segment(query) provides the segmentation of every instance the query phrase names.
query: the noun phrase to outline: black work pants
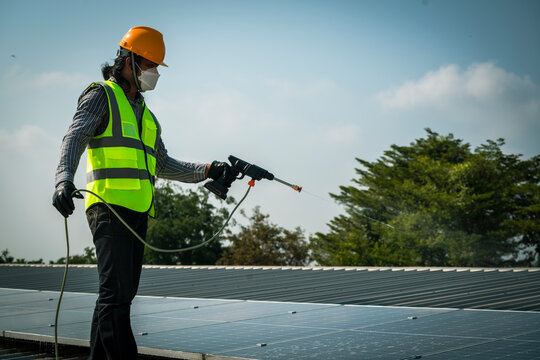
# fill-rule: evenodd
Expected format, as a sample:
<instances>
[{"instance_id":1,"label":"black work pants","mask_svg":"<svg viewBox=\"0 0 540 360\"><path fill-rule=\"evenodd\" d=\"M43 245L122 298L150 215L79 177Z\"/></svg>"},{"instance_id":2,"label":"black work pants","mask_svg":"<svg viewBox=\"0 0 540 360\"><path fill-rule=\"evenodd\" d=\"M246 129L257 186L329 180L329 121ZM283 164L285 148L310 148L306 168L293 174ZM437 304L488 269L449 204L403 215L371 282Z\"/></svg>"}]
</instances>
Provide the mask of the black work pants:
<instances>
[{"instance_id":1,"label":"black work pants","mask_svg":"<svg viewBox=\"0 0 540 360\"><path fill-rule=\"evenodd\" d=\"M87 209L87 217L92 234L98 263L99 285L99 293L92 320L90 344L90 360L113 359L135 359L137 355L137 347L131 327L130 318L130 311L131 303L137 293L143 260L144 246L118 219L103 203L98 203ZM117 206L113 206L122 218L145 240L147 230L148 215Z\"/></svg>"}]
</instances>

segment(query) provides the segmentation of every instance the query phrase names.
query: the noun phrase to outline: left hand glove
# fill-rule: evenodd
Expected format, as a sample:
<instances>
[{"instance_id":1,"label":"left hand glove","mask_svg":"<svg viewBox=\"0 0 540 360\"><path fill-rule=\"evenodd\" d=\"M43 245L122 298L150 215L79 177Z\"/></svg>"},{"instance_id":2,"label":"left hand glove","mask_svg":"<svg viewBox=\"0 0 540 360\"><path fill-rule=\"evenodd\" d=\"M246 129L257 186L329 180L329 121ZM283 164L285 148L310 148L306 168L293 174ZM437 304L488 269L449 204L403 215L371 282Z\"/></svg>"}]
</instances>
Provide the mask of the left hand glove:
<instances>
[{"instance_id":1,"label":"left hand glove","mask_svg":"<svg viewBox=\"0 0 540 360\"><path fill-rule=\"evenodd\" d=\"M72 197L83 199L83 195L78 192L74 194L73 193L76 189L73 183L69 181L66 181L59 183L53 195L53 206L66 218L73 213L75 207L73 202Z\"/></svg>"}]
</instances>

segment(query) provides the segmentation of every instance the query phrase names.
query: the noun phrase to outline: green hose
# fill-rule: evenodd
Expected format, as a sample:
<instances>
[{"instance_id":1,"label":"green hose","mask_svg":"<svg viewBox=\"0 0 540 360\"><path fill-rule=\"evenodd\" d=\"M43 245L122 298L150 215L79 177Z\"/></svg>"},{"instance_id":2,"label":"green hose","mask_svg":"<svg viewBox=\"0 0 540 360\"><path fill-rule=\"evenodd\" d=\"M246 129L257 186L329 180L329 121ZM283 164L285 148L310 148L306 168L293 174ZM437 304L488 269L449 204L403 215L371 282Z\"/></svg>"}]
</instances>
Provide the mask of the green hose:
<instances>
[{"instance_id":1,"label":"green hose","mask_svg":"<svg viewBox=\"0 0 540 360\"><path fill-rule=\"evenodd\" d=\"M128 230L134 234L134 236L146 246L155 251L160 252L168 253L181 252L193 250L206 245L215 239L222 232L229 222L235 212L250 192L252 186L250 185L245 194L235 207L223 225L213 236L199 244L185 248L171 249L160 249L149 244L132 229L118 213L114 210L112 206L101 197L89 190L83 189L75 189L71 195L72 197L77 193L86 192L91 194L101 200L122 223ZM58 360L58 340L57 335L58 321L58 317L60 309L60 306L66 282L69 262L69 238L67 222L67 218L65 218L65 232L67 252L61 289L56 310L54 327L55 345L55 354L56 360Z\"/></svg>"}]
</instances>

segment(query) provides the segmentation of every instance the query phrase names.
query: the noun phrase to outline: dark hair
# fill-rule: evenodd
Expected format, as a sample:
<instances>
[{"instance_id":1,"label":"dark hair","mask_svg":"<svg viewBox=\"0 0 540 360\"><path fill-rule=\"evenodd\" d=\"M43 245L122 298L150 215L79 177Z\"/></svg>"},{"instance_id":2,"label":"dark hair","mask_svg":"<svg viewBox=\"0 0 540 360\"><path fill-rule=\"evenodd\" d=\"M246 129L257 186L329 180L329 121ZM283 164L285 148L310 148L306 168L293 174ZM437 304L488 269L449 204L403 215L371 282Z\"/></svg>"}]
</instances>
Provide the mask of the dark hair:
<instances>
[{"instance_id":1,"label":"dark hair","mask_svg":"<svg viewBox=\"0 0 540 360\"><path fill-rule=\"evenodd\" d=\"M109 65L108 63L104 63L101 68L102 73L104 80L109 80L112 76L119 85L129 91L130 87L130 82L123 78L121 73L125 65L125 61L127 57L131 56L131 52L122 49L118 51L116 59L114 61L113 65ZM135 62L140 65L142 57L134 53Z\"/></svg>"}]
</instances>

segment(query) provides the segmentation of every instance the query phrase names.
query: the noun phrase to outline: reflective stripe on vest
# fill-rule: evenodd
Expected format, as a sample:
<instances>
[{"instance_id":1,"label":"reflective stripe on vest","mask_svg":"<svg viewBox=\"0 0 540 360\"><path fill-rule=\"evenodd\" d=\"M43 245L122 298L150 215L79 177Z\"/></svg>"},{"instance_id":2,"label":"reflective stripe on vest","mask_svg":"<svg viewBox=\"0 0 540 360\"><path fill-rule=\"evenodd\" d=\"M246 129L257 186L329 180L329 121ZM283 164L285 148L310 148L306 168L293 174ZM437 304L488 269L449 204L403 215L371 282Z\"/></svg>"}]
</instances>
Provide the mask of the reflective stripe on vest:
<instances>
[{"instance_id":1,"label":"reflective stripe on vest","mask_svg":"<svg viewBox=\"0 0 540 360\"><path fill-rule=\"evenodd\" d=\"M149 155L156 156L156 155L153 149L148 146L143 144L140 140L131 138L120 138L109 137L103 138L94 139L88 146L89 149L108 147L126 147L138 149L143 150L143 145L145 150Z\"/></svg>"},{"instance_id":2,"label":"reflective stripe on vest","mask_svg":"<svg viewBox=\"0 0 540 360\"><path fill-rule=\"evenodd\" d=\"M148 171L144 169L122 168L111 168L107 169L99 169L93 170L87 174L87 183L98 180L111 179L117 179L121 178L132 179L139 179L141 180L150 179L151 183L155 183L155 177L149 175Z\"/></svg>"},{"instance_id":3,"label":"reflective stripe on vest","mask_svg":"<svg viewBox=\"0 0 540 360\"><path fill-rule=\"evenodd\" d=\"M107 81L90 85L101 86L106 90L109 108L109 119L106 130L101 134L91 139L88 146L87 179L87 189L93 191L109 203L122 206L138 212L149 212L150 216L154 216L153 197L155 180L156 150L160 134L160 125L143 103L142 118L139 125L132 108L121 87L113 82ZM86 210L94 203L101 201L96 197L87 193L85 204Z\"/></svg>"}]
</instances>

